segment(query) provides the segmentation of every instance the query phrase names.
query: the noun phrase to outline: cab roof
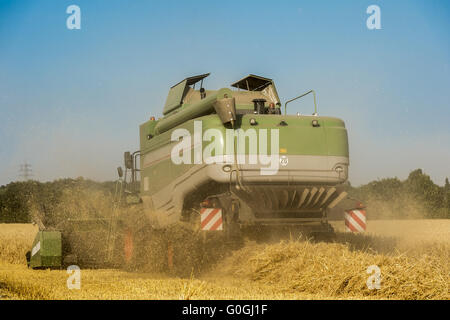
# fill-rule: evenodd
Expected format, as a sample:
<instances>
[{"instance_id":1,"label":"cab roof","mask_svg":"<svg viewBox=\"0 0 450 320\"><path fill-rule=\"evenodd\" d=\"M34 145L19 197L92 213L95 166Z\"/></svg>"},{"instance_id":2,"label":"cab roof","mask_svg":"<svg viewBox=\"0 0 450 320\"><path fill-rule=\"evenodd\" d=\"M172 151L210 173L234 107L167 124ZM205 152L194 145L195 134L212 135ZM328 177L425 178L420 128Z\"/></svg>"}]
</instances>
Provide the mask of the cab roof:
<instances>
[{"instance_id":1,"label":"cab roof","mask_svg":"<svg viewBox=\"0 0 450 320\"><path fill-rule=\"evenodd\" d=\"M173 86L171 88L175 87L181 83L186 82L186 85L192 85L196 83L201 80L202 80L210 75L210 73L205 73L207 74L203 74L195 76L188 77L183 80L179 82Z\"/></svg>"},{"instance_id":2,"label":"cab roof","mask_svg":"<svg viewBox=\"0 0 450 320\"><path fill-rule=\"evenodd\" d=\"M265 89L269 85L273 84L273 80L271 79L251 74L242 79L230 85L233 87L240 89L251 91L261 91Z\"/></svg>"}]
</instances>

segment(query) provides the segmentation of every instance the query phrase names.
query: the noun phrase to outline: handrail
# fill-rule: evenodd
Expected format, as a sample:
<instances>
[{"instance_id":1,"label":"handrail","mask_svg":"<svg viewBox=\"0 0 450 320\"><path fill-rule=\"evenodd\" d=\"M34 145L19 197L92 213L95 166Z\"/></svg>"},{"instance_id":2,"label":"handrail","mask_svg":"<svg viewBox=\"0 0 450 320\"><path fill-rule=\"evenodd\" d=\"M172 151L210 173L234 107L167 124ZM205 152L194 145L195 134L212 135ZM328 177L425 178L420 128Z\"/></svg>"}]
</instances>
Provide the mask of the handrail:
<instances>
[{"instance_id":1,"label":"handrail","mask_svg":"<svg viewBox=\"0 0 450 320\"><path fill-rule=\"evenodd\" d=\"M287 104L298 99L303 97L311 93L313 93L314 97L315 114L317 114L316 94L314 90L311 90L299 96L287 101L285 104L285 115L287 115Z\"/></svg>"}]
</instances>

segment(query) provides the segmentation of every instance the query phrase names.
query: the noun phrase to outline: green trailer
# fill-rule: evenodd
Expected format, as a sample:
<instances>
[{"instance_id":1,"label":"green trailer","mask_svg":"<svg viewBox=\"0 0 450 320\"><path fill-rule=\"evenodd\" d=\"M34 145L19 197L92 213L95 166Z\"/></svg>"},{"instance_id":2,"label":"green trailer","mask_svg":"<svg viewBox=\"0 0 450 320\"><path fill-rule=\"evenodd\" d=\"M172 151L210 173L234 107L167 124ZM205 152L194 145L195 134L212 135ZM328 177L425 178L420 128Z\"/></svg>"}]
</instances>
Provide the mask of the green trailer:
<instances>
[{"instance_id":1,"label":"green trailer","mask_svg":"<svg viewBox=\"0 0 450 320\"><path fill-rule=\"evenodd\" d=\"M62 236L61 232L57 231L39 231L36 236L33 242L31 251L27 252L27 263L30 268L58 268L62 267Z\"/></svg>"}]
</instances>

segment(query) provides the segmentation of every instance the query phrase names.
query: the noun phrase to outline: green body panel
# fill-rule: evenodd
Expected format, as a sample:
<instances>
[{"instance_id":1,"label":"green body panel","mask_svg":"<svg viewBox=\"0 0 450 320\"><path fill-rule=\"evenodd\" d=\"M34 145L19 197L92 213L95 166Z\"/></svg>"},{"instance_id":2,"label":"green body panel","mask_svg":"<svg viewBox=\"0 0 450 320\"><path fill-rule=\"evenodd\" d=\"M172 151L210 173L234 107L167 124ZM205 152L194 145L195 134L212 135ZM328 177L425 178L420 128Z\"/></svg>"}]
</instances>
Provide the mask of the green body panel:
<instances>
[{"instance_id":1,"label":"green body panel","mask_svg":"<svg viewBox=\"0 0 450 320\"><path fill-rule=\"evenodd\" d=\"M243 130L254 129L257 131L260 129L279 129L280 135L280 148L288 148L288 153L298 155L324 155L349 156L347 131L344 122L338 118L326 117L304 117L272 115L244 115L239 117L241 124L238 128ZM171 143L171 135L174 130L182 128L188 130L193 136L194 130L194 121L202 121L202 125L203 131L213 128L220 130L224 136L226 128L223 125L217 115L213 114L189 120L178 126L170 130L156 136L152 140L146 139L148 135L154 133L155 121L148 121L140 126L140 146L142 155ZM321 127L314 127L310 124L313 119L317 119ZM252 117L258 122L258 126L250 126L249 121ZM279 125L281 120L285 120L288 125L284 127ZM210 143L208 142L203 142L203 147Z\"/></svg>"},{"instance_id":2,"label":"green body panel","mask_svg":"<svg viewBox=\"0 0 450 320\"><path fill-rule=\"evenodd\" d=\"M165 115L180 107L181 105L182 98L185 92L185 90L187 81L186 79L174 86L169 90L168 96L163 110L163 114Z\"/></svg>"},{"instance_id":3,"label":"green body panel","mask_svg":"<svg viewBox=\"0 0 450 320\"><path fill-rule=\"evenodd\" d=\"M178 83L170 88L166 101L163 111L163 115L167 115L174 111L182 106L184 97L189 91L189 86L194 84L210 75L209 73L205 74L187 78Z\"/></svg>"},{"instance_id":4,"label":"green body panel","mask_svg":"<svg viewBox=\"0 0 450 320\"><path fill-rule=\"evenodd\" d=\"M57 231L39 231L36 236L32 246L31 255L29 265L32 268L43 268L62 267L62 246L61 233Z\"/></svg>"},{"instance_id":5,"label":"green body panel","mask_svg":"<svg viewBox=\"0 0 450 320\"><path fill-rule=\"evenodd\" d=\"M259 129L279 129L279 138L280 155L307 155L349 157L347 130L343 121L337 118L329 117L318 117L289 115L285 116L277 115L259 115L247 114L238 116L237 127L245 131L251 128L259 132ZM216 114L212 114L189 120L161 134L155 136L150 140L146 137L153 132L156 121L148 121L140 126L141 161L143 161L146 154L172 144L171 135L174 130L182 128L188 130L193 137L194 129L194 121L202 121L203 132L212 128L219 130L225 136L226 129ZM195 164L184 164L174 165L171 160L169 153L159 161L146 169L141 162L141 176L148 176L151 182L147 191L143 190L143 179L141 179L141 193L150 195L159 190L177 177L188 171ZM317 119L320 125L319 127L313 127L311 123L313 119ZM251 126L249 122L251 118L255 119L259 125ZM202 149L212 142L202 141ZM286 122L288 126L278 126L281 120ZM245 153L249 154L249 145L247 139ZM271 148L269 134L268 141L268 151ZM259 153L259 145L257 149Z\"/></svg>"}]
</instances>

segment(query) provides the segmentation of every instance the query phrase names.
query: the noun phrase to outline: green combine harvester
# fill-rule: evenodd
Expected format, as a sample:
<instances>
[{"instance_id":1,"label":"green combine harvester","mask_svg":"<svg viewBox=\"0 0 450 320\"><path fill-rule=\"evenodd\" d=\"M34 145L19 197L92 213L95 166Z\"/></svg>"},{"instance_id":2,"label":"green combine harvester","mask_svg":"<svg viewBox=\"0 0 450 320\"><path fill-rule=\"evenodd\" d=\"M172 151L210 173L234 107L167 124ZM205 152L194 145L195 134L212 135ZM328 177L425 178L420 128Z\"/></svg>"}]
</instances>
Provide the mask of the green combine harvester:
<instances>
[{"instance_id":1,"label":"green combine harvester","mask_svg":"<svg viewBox=\"0 0 450 320\"><path fill-rule=\"evenodd\" d=\"M143 230L158 231L177 224L206 234L223 235L224 239L245 235L247 231L268 232L274 228L295 227L309 233L330 235L334 232L327 219L328 212L346 197L342 185L347 181L349 161L348 139L344 122L338 118L318 116L315 92L311 90L285 103L283 108L273 80L255 75L250 75L232 84L233 89L205 90L202 83L209 73L187 78L171 87L160 119L151 118L140 126L140 150L133 153L125 152L125 169L119 168L119 191L122 201L141 208L131 217L113 213L111 219L92 221L71 221L58 231L39 231L28 260L31 267L57 267L71 263L80 263L82 254L95 241L105 244L92 255L98 263L119 260L118 253L126 264L140 254L136 249ZM314 114L287 113L289 103L311 93L314 98ZM76 248L72 243L77 236L74 230L83 230L90 240ZM168 244L169 265L173 253ZM74 224L85 224L85 227L72 228Z\"/></svg>"}]
</instances>

